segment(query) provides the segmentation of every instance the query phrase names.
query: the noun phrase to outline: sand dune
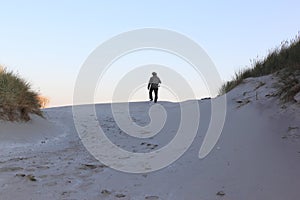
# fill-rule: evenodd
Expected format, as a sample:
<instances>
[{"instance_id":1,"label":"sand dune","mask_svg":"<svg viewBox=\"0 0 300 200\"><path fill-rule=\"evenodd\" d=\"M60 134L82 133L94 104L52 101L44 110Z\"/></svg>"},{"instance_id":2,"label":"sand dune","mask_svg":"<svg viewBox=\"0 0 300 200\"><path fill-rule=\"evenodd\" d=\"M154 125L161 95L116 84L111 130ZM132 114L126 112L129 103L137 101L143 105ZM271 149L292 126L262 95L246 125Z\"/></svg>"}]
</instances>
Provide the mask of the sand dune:
<instances>
[{"instance_id":1,"label":"sand dune","mask_svg":"<svg viewBox=\"0 0 300 200\"><path fill-rule=\"evenodd\" d=\"M71 107L45 109L46 120L35 117L30 123L24 124L1 122L0 139L1 149L0 166L0 199L13 199L17 200L30 199L76 199L80 200L111 199L154 200L158 199L169 200L206 200L221 199L266 200L299 199L300 195L299 187L300 183L300 118L299 105L293 104L282 105L274 94L276 90L273 85L277 78L270 76L255 78L250 78L227 95L227 115L222 135L210 154L202 160L198 158L199 150L208 127L211 113L210 106L210 100L198 101L201 115L197 136L188 151L174 163L160 170L151 173L133 174L116 171L95 159L83 146L75 129ZM162 148L174 137L180 121L180 108L178 103L160 102L169 116L163 129L154 137L139 139L128 135L121 131L115 122L109 104L102 104L96 105L97 117L108 138L117 145L128 151L137 152L147 152ZM132 119L136 124L143 126L150 122L148 111L151 105L146 102L130 103ZM84 124L88 133L91 129L87 120Z\"/></svg>"}]
</instances>

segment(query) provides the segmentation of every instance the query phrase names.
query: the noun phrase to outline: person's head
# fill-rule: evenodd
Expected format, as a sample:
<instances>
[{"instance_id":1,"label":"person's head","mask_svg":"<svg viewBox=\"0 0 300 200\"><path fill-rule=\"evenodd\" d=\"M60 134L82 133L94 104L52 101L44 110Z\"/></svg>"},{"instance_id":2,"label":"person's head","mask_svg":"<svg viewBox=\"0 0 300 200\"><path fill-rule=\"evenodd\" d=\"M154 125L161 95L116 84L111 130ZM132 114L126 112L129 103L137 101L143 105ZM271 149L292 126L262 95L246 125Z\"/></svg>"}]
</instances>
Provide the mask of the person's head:
<instances>
[{"instance_id":1,"label":"person's head","mask_svg":"<svg viewBox=\"0 0 300 200\"><path fill-rule=\"evenodd\" d=\"M156 72L152 72L152 75L155 76L158 74Z\"/></svg>"}]
</instances>

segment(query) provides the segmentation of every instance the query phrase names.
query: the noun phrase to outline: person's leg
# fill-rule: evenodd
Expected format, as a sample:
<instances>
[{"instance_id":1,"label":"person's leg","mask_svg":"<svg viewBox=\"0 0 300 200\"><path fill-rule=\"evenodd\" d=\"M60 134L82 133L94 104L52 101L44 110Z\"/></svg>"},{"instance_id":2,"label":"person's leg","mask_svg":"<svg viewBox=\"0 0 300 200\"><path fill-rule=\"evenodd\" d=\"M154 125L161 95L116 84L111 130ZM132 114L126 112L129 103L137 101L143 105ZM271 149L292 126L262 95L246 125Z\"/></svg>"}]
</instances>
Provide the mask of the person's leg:
<instances>
[{"instance_id":1,"label":"person's leg","mask_svg":"<svg viewBox=\"0 0 300 200\"><path fill-rule=\"evenodd\" d=\"M151 102L153 99L152 95L153 91L153 88L150 88L149 91L149 98Z\"/></svg>"},{"instance_id":2,"label":"person's leg","mask_svg":"<svg viewBox=\"0 0 300 200\"><path fill-rule=\"evenodd\" d=\"M155 97L154 101L156 104L158 97L158 88L156 88L154 89Z\"/></svg>"}]
</instances>

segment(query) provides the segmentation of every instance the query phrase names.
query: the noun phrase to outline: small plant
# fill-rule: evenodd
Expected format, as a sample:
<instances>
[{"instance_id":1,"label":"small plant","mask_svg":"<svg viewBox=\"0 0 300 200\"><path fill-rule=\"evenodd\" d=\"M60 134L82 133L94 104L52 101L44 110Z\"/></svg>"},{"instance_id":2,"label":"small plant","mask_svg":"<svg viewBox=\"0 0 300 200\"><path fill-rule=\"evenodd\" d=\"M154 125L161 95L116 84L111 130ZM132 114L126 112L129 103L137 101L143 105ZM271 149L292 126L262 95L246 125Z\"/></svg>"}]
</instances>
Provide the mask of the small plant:
<instances>
[{"instance_id":1,"label":"small plant","mask_svg":"<svg viewBox=\"0 0 300 200\"><path fill-rule=\"evenodd\" d=\"M10 71L8 71L4 68L0 66L0 120L17 121L30 121L30 114L35 114L39 116L44 117L40 109L41 108L41 104L38 97L39 97L37 93L31 90L30 84L16 74Z\"/></svg>"}]
</instances>

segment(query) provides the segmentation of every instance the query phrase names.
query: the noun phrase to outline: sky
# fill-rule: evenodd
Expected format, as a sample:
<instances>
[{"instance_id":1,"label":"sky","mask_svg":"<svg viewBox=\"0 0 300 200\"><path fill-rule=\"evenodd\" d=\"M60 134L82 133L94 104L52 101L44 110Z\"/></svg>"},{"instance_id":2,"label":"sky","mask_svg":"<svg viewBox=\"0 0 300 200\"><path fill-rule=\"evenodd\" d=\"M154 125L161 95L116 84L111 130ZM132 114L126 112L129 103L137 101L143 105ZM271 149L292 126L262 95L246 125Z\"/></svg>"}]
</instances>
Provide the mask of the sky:
<instances>
[{"instance_id":1,"label":"sky","mask_svg":"<svg viewBox=\"0 0 300 200\"><path fill-rule=\"evenodd\" d=\"M0 64L17 73L30 82L33 89L50 99L50 106L72 105L73 101L73 94L76 81L82 66L92 52L100 45L116 35L133 30L145 28L155 28L171 30L186 36L198 44L207 54L213 62L222 81L230 80L235 71L250 65L250 59L261 58L267 54L269 50L276 47L284 40L294 38L300 30L300 14L298 10L300 2L295 0L279 1L185 1L161 1L157 0L147 1L70 1L66 0L58 1L13 1L0 1ZM192 67L177 57L164 52L154 51L145 51L130 54L115 61L99 81L95 94L94 102L110 102L115 87L126 73L145 65L154 64L161 64L182 75L189 84L194 92L196 98L211 96L205 85L205 77L196 76ZM145 79L144 85L138 85L133 89L127 88L130 95L130 101L148 100L146 85L153 70L157 70L163 83L160 92L160 99L170 101L185 100L172 91L165 80L169 80L168 73L160 73L159 69L149 67L137 75Z\"/></svg>"}]
</instances>

